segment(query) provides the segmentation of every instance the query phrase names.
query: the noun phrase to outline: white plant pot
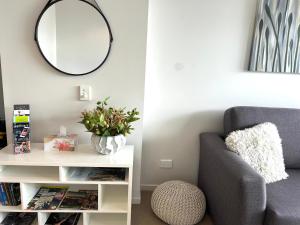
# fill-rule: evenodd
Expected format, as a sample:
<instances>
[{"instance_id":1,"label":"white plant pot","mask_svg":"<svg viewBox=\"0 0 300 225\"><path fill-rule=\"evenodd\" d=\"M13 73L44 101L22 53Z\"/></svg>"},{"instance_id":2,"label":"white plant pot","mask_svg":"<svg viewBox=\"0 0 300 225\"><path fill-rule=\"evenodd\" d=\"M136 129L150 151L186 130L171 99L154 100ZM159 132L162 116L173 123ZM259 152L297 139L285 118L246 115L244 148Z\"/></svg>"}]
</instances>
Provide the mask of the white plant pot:
<instances>
[{"instance_id":1,"label":"white plant pot","mask_svg":"<svg viewBox=\"0 0 300 225\"><path fill-rule=\"evenodd\" d=\"M105 155L114 154L124 147L126 144L126 138L122 135L107 137L103 137L93 134L91 138L91 141L94 148L98 153Z\"/></svg>"}]
</instances>

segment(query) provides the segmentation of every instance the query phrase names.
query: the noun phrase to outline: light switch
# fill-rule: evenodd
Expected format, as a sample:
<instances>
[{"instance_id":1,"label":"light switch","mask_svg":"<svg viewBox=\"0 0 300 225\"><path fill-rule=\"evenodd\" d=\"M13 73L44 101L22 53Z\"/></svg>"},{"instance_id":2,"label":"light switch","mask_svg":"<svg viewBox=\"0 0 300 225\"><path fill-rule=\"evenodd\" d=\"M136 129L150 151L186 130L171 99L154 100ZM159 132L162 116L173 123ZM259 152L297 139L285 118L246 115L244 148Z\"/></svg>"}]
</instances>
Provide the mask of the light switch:
<instances>
[{"instance_id":1,"label":"light switch","mask_svg":"<svg viewBox=\"0 0 300 225\"><path fill-rule=\"evenodd\" d=\"M85 85L81 85L79 89L79 97L80 101L90 101L92 98L92 93L91 86Z\"/></svg>"}]
</instances>

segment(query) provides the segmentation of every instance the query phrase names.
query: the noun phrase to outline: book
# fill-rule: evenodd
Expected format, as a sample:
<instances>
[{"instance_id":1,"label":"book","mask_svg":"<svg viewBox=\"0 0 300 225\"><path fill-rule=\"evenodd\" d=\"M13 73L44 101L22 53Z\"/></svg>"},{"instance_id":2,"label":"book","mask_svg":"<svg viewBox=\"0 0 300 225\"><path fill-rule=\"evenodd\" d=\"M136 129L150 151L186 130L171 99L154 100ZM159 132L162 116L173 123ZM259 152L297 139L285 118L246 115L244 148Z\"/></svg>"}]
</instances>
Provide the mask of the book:
<instances>
[{"instance_id":1,"label":"book","mask_svg":"<svg viewBox=\"0 0 300 225\"><path fill-rule=\"evenodd\" d=\"M12 197L10 192L9 185L8 183L4 183L3 186L4 184L4 190L7 197L8 205L11 206L13 205L12 201Z\"/></svg>"},{"instance_id":2,"label":"book","mask_svg":"<svg viewBox=\"0 0 300 225\"><path fill-rule=\"evenodd\" d=\"M8 204L8 202L6 194L4 189L4 185L2 182L0 185L0 190L3 202L2 203L3 206L7 206Z\"/></svg>"},{"instance_id":3,"label":"book","mask_svg":"<svg viewBox=\"0 0 300 225\"><path fill-rule=\"evenodd\" d=\"M74 210L78 209L82 209L83 200L87 198L87 193L85 192L80 192L68 191L66 194L59 207L59 209L74 209Z\"/></svg>"},{"instance_id":4,"label":"book","mask_svg":"<svg viewBox=\"0 0 300 225\"><path fill-rule=\"evenodd\" d=\"M83 201L81 208L83 210L97 210L98 208L98 191L96 190L81 190L78 192L81 192L86 193L86 197Z\"/></svg>"},{"instance_id":5,"label":"book","mask_svg":"<svg viewBox=\"0 0 300 225\"><path fill-rule=\"evenodd\" d=\"M0 189L1 201L1 205L5 206L6 204L4 193L2 185L2 183L0 183Z\"/></svg>"},{"instance_id":6,"label":"book","mask_svg":"<svg viewBox=\"0 0 300 225\"><path fill-rule=\"evenodd\" d=\"M4 202L1 190L1 187L0 189L0 204L4 206Z\"/></svg>"},{"instance_id":7,"label":"book","mask_svg":"<svg viewBox=\"0 0 300 225\"><path fill-rule=\"evenodd\" d=\"M0 200L2 205L5 206L16 206L21 204L20 193L20 184L16 183L0 183Z\"/></svg>"},{"instance_id":8,"label":"book","mask_svg":"<svg viewBox=\"0 0 300 225\"><path fill-rule=\"evenodd\" d=\"M46 225L76 225L78 222L81 214L77 213L51 213L49 217L45 224Z\"/></svg>"},{"instance_id":9,"label":"book","mask_svg":"<svg viewBox=\"0 0 300 225\"><path fill-rule=\"evenodd\" d=\"M32 225L35 220L37 216L36 213L8 213L8 214L5 218L1 223L1 225Z\"/></svg>"},{"instance_id":10,"label":"book","mask_svg":"<svg viewBox=\"0 0 300 225\"><path fill-rule=\"evenodd\" d=\"M17 205L16 198L15 194L14 196L13 185L15 184L9 184L8 187L12 202L12 205L15 206Z\"/></svg>"},{"instance_id":11,"label":"book","mask_svg":"<svg viewBox=\"0 0 300 225\"><path fill-rule=\"evenodd\" d=\"M11 185L14 198L16 204L15 204L16 206L21 204L21 199L20 188L20 184L18 183L15 183L11 184Z\"/></svg>"},{"instance_id":12,"label":"book","mask_svg":"<svg viewBox=\"0 0 300 225\"><path fill-rule=\"evenodd\" d=\"M68 188L69 187L63 186L44 186L46 187L41 187L37 193L28 205L27 209L38 210L53 210L57 209L65 194Z\"/></svg>"}]
</instances>

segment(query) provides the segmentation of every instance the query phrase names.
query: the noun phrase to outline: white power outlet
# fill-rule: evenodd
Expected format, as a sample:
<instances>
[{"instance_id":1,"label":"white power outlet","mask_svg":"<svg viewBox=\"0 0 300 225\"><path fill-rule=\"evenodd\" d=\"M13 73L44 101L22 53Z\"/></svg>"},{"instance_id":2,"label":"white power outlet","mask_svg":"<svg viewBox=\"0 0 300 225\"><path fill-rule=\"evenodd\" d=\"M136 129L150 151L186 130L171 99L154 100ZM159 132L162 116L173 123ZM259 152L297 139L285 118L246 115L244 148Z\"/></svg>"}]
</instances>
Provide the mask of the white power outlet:
<instances>
[{"instance_id":1,"label":"white power outlet","mask_svg":"<svg viewBox=\"0 0 300 225\"><path fill-rule=\"evenodd\" d=\"M79 90L80 94L79 92L79 97L80 101L91 101L92 97L92 95L91 86L85 85L80 85Z\"/></svg>"},{"instance_id":2,"label":"white power outlet","mask_svg":"<svg viewBox=\"0 0 300 225\"><path fill-rule=\"evenodd\" d=\"M173 168L173 160L171 159L161 159L160 162L160 168Z\"/></svg>"}]
</instances>

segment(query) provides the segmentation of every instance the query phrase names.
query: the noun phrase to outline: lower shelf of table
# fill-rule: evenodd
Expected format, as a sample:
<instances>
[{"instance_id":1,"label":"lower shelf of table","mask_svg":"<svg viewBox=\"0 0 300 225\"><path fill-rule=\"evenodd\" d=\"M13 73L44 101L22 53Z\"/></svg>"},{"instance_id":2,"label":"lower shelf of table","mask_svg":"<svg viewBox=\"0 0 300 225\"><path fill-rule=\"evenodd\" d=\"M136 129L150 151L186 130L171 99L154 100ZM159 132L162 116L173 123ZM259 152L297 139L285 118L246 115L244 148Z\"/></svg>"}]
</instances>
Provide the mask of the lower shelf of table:
<instances>
[{"instance_id":1,"label":"lower shelf of table","mask_svg":"<svg viewBox=\"0 0 300 225\"><path fill-rule=\"evenodd\" d=\"M128 221L127 220L127 214L121 214L111 213L107 214L95 213L81 213L81 215L77 225L127 225ZM51 213L49 212L39 212L36 219L33 223L32 225L45 225L46 222ZM0 212L0 223L4 219L9 212Z\"/></svg>"}]
</instances>

